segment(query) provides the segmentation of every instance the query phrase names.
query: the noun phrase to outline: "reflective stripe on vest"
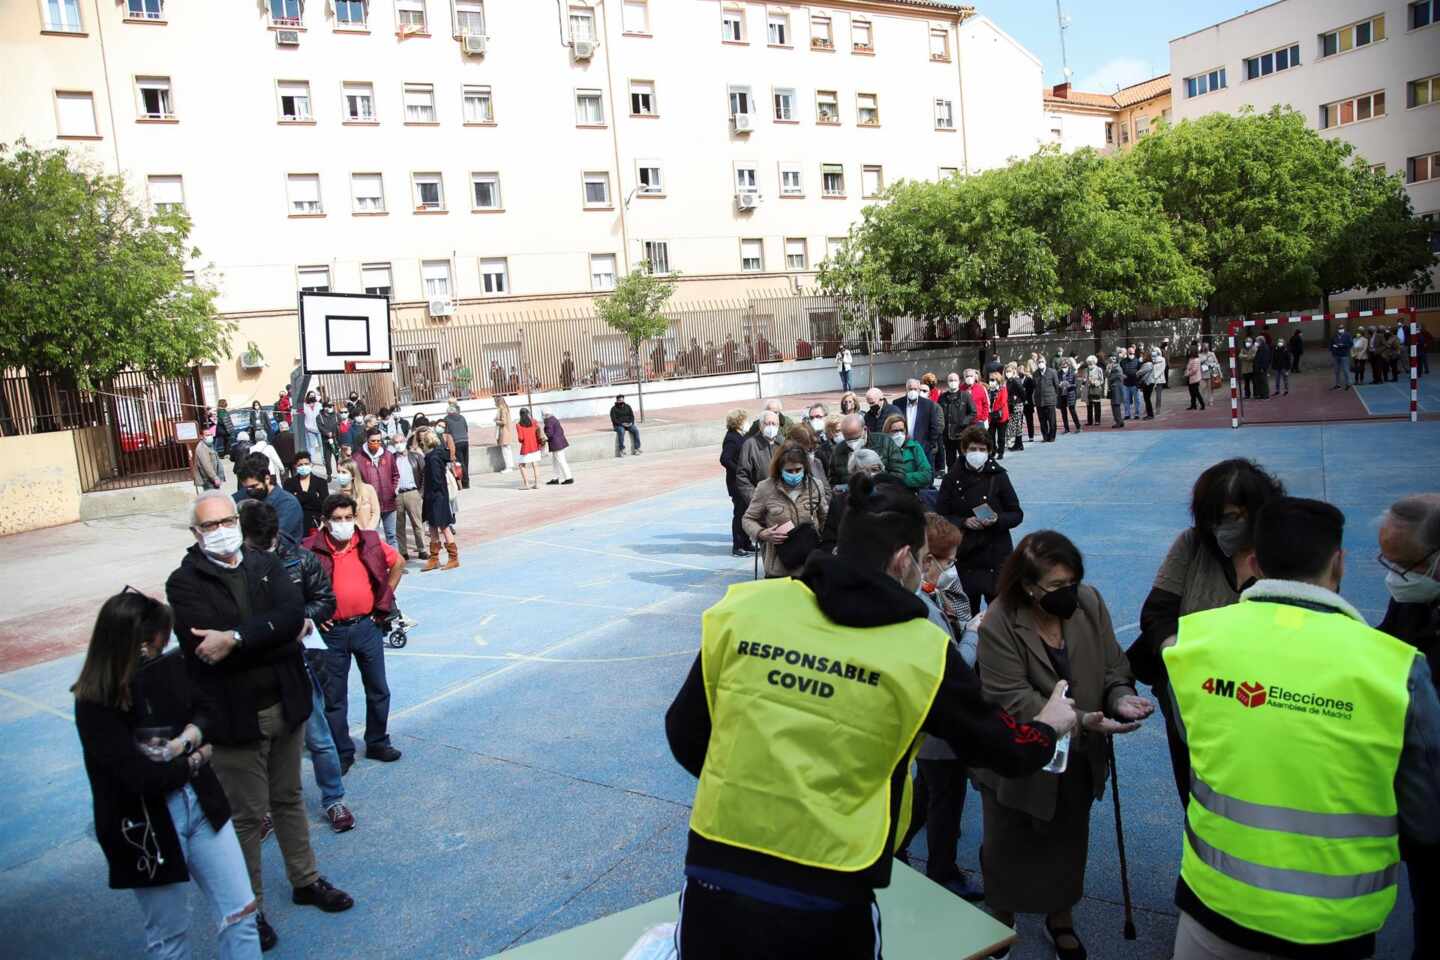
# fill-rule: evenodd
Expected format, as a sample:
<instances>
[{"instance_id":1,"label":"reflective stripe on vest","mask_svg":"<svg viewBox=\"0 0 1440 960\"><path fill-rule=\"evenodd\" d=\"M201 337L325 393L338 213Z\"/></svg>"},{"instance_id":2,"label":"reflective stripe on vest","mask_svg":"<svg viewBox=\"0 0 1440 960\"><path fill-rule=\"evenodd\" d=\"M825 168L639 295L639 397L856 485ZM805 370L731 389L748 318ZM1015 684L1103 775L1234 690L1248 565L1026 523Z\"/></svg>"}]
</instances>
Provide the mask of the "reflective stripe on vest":
<instances>
[{"instance_id":1,"label":"reflective stripe on vest","mask_svg":"<svg viewBox=\"0 0 1440 960\"><path fill-rule=\"evenodd\" d=\"M1399 861L1395 775L1403 742L1414 649L1342 613L1265 600L1244 600L1234 605L1181 618L1177 644L1163 652L1179 723L1185 732L1192 770L1181 870L1186 886L1210 909L1239 925L1293 943L1320 944L1352 939L1379 930L1395 903Z\"/></svg>"},{"instance_id":2,"label":"reflective stripe on vest","mask_svg":"<svg viewBox=\"0 0 1440 960\"><path fill-rule=\"evenodd\" d=\"M892 808L900 812L899 841L908 819L910 781L905 777L900 798L892 797L892 774L917 751L920 727L940 686L950 638L924 618L873 628L847 628L825 618L813 593L799 580L784 579L734 585L704 616L701 663L712 730L693 806L691 829L704 838L813 867L847 871L863 870L885 854Z\"/></svg>"}]
</instances>

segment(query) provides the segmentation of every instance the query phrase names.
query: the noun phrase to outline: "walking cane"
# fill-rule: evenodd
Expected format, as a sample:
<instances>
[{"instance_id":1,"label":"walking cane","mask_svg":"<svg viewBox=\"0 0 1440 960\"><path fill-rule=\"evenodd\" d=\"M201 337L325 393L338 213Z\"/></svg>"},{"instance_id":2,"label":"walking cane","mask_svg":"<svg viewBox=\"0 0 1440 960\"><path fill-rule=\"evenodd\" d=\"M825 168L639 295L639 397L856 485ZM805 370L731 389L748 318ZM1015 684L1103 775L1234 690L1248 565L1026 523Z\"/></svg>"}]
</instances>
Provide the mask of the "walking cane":
<instances>
[{"instance_id":1,"label":"walking cane","mask_svg":"<svg viewBox=\"0 0 1440 960\"><path fill-rule=\"evenodd\" d=\"M1129 879L1119 795L1118 770L1112 736L1107 736L1106 740L1112 788L1112 796L1115 820L1115 830L1118 848L1124 907L1124 940L1136 941L1137 935L1133 914L1133 907Z\"/></svg>"}]
</instances>

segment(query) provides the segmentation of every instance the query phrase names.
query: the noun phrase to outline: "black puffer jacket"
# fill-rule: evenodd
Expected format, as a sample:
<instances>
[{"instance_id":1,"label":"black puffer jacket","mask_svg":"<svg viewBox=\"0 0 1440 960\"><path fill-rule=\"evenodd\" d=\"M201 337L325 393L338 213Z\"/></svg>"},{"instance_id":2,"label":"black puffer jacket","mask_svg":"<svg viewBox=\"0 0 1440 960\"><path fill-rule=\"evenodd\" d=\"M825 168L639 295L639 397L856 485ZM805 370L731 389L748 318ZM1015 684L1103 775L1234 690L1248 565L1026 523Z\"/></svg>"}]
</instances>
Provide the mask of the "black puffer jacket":
<instances>
[{"instance_id":1,"label":"black puffer jacket","mask_svg":"<svg viewBox=\"0 0 1440 960\"><path fill-rule=\"evenodd\" d=\"M291 580L302 592L305 618L317 624L330 620L334 614L336 602L332 583L318 557L312 551L299 547L293 547L282 543L275 551Z\"/></svg>"},{"instance_id":2,"label":"black puffer jacket","mask_svg":"<svg viewBox=\"0 0 1440 960\"><path fill-rule=\"evenodd\" d=\"M943 416L945 436L951 440L956 440L964 429L974 422L978 412L969 387L962 384L962 388L954 392L947 390L942 392L938 401Z\"/></svg>"},{"instance_id":3,"label":"black puffer jacket","mask_svg":"<svg viewBox=\"0 0 1440 960\"><path fill-rule=\"evenodd\" d=\"M1024 515L1007 472L992 459L977 472L962 463L947 474L938 493L935 511L962 529L964 534L956 556L957 571L989 571L997 573L1014 548L1010 531L1022 523ZM997 522L978 531L965 527L964 521L975 516L975 507L987 503L997 514Z\"/></svg>"}]
</instances>

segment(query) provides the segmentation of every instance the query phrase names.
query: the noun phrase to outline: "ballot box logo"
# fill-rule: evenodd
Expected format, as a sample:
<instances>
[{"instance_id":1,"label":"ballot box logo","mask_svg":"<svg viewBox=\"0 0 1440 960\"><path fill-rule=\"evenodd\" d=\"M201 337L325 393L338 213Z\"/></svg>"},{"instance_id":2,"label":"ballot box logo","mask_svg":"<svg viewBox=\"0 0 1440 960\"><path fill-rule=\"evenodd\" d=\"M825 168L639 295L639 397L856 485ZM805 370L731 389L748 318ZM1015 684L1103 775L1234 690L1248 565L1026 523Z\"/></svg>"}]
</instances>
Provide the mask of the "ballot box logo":
<instances>
[{"instance_id":1,"label":"ballot box logo","mask_svg":"<svg viewBox=\"0 0 1440 960\"><path fill-rule=\"evenodd\" d=\"M1261 684L1253 681L1240 684L1236 694L1237 700L1243 705L1250 708L1260 707L1266 702L1267 698L1266 688Z\"/></svg>"}]
</instances>

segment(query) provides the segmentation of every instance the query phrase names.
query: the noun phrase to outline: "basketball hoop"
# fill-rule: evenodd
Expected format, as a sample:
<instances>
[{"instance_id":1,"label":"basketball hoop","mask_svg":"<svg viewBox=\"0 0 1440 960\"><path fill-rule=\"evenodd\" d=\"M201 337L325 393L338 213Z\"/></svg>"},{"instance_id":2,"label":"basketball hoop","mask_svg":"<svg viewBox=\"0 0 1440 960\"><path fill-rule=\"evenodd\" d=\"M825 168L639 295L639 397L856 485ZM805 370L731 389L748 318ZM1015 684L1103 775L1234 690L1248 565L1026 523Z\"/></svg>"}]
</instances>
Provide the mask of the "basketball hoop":
<instances>
[{"instance_id":1,"label":"basketball hoop","mask_svg":"<svg viewBox=\"0 0 1440 960\"><path fill-rule=\"evenodd\" d=\"M390 368L390 362L383 360L354 360L345 362L344 368L346 374L381 372L388 372Z\"/></svg>"}]
</instances>

